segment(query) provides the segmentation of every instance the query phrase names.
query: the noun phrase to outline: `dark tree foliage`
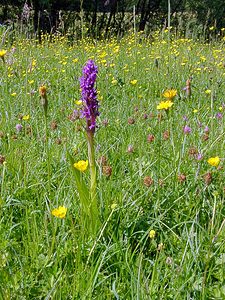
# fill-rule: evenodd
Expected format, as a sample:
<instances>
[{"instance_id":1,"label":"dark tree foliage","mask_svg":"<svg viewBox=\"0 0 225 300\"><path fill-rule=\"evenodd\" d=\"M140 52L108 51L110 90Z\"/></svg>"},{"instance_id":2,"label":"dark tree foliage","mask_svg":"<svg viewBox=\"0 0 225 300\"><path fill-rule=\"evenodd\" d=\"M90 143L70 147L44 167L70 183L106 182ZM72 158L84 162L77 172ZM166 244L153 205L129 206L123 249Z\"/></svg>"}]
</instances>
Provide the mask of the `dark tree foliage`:
<instances>
[{"instance_id":1,"label":"dark tree foliage","mask_svg":"<svg viewBox=\"0 0 225 300\"><path fill-rule=\"evenodd\" d=\"M12 17L10 12L14 9L17 13L17 19L19 19L18 14L22 12L25 2L31 7L33 8L33 22L35 32L42 31L54 32L57 28L59 23L59 11L70 12L75 12L79 13L83 10L85 19L89 24L89 33L91 34L105 30L106 36L110 28L117 27L118 32L122 28L124 23L126 12L132 13L135 6L135 13L138 17L139 22L137 27L140 31L145 30L146 27L161 19L165 21L168 11L168 0L25 0L0 0L0 9L1 7L0 23L3 23ZM195 16L199 23L209 26L216 25L218 28L225 27L225 9L224 0L170 0L171 6L171 16L175 13L183 14L184 13ZM115 17L119 14L119 18Z\"/></svg>"},{"instance_id":2,"label":"dark tree foliage","mask_svg":"<svg viewBox=\"0 0 225 300\"><path fill-rule=\"evenodd\" d=\"M216 22L216 26L219 28L225 27L225 1L223 0L204 0L198 1L192 0L188 0L187 3L187 8L192 11L194 11L197 13L199 21L204 24L207 22L210 25L214 25L215 21Z\"/></svg>"}]
</instances>

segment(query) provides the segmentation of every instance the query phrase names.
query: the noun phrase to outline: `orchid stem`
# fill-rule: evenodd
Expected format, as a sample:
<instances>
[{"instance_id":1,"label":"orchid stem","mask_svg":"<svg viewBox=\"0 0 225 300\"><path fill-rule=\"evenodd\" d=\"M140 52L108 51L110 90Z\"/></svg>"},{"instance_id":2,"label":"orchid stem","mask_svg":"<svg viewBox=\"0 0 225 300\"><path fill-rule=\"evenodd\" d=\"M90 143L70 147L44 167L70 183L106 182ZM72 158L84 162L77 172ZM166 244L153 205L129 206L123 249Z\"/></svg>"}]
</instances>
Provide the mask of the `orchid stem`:
<instances>
[{"instance_id":1,"label":"orchid stem","mask_svg":"<svg viewBox=\"0 0 225 300\"><path fill-rule=\"evenodd\" d=\"M98 218L97 201L96 189L97 187L97 176L95 159L95 155L94 138L94 134L92 131L88 130L87 134L88 146L88 152L90 171L90 199L91 203L90 206L90 210L93 228L93 230L96 226Z\"/></svg>"}]
</instances>

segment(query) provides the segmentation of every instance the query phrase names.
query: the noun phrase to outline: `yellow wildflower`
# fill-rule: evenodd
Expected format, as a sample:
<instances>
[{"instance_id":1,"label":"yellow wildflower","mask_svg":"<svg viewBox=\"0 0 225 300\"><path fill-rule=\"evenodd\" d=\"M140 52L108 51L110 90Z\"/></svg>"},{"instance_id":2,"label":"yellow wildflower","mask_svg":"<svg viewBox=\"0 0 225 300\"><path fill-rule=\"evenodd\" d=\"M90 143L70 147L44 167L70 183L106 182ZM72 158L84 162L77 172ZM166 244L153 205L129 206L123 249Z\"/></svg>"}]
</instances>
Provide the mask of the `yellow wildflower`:
<instances>
[{"instance_id":1,"label":"yellow wildflower","mask_svg":"<svg viewBox=\"0 0 225 300\"><path fill-rule=\"evenodd\" d=\"M163 96L169 100L173 100L173 99L177 94L177 90L173 89L170 89L166 90L163 94Z\"/></svg>"},{"instance_id":2,"label":"yellow wildflower","mask_svg":"<svg viewBox=\"0 0 225 300\"><path fill-rule=\"evenodd\" d=\"M82 100L75 100L75 104L77 105L81 105L82 104Z\"/></svg>"},{"instance_id":3,"label":"yellow wildflower","mask_svg":"<svg viewBox=\"0 0 225 300\"><path fill-rule=\"evenodd\" d=\"M10 96L14 96L13 97L17 95L17 93L15 92L10 94L12 95Z\"/></svg>"},{"instance_id":4,"label":"yellow wildflower","mask_svg":"<svg viewBox=\"0 0 225 300\"><path fill-rule=\"evenodd\" d=\"M194 109L193 112L193 113L197 113L198 111L198 109Z\"/></svg>"},{"instance_id":5,"label":"yellow wildflower","mask_svg":"<svg viewBox=\"0 0 225 300\"><path fill-rule=\"evenodd\" d=\"M220 162L220 158L217 156L215 157L213 157L209 158L207 162L212 166L217 167L218 166Z\"/></svg>"},{"instance_id":6,"label":"yellow wildflower","mask_svg":"<svg viewBox=\"0 0 225 300\"><path fill-rule=\"evenodd\" d=\"M58 218L65 218L67 212L67 208L63 206L59 206L58 208L53 209L51 213L52 213L52 215Z\"/></svg>"},{"instance_id":7,"label":"yellow wildflower","mask_svg":"<svg viewBox=\"0 0 225 300\"><path fill-rule=\"evenodd\" d=\"M29 115L25 115L22 117L23 118L21 119L26 121L30 119L30 115L28 114Z\"/></svg>"},{"instance_id":8,"label":"yellow wildflower","mask_svg":"<svg viewBox=\"0 0 225 300\"><path fill-rule=\"evenodd\" d=\"M135 79L136 80L132 80L129 82L133 85L136 85L137 84L137 80Z\"/></svg>"},{"instance_id":9,"label":"yellow wildflower","mask_svg":"<svg viewBox=\"0 0 225 300\"><path fill-rule=\"evenodd\" d=\"M111 83L114 85L116 85L118 82L114 77Z\"/></svg>"},{"instance_id":10,"label":"yellow wildflower","mask_svg":"<svg viewBox=\"0 0 225 300\"><path fill-rule=\"evenodd\" d=\"M205 89L205 94L209 94L207 95L211 94L211 90L207 89L206 91Z\"/></svg>"},{"instance_id":11,"label":"yellow wildflower","mask_svg":"<svg viewBox=\"0 0 225 300\"><path fill-rule=\"evenodd\" d=\"M149 235L150 238L153 239L154 239L156 234L155 230L150 230Z\"/></svg>"},{"instance_id":12,"label":"yellow wildflower","mask_svg":"<svg viewBox=\"0 0 225 300\"><path fill-rule=\"evenodd\" d=\"M206 61L206 57L205 56L201 56L200 59L203 63L204 62Z\"/></svg>"},{"instance_id":13,"label":"yellow wildflower","mask_svg":"<svg viewBox=\"0 0 225 300\"><path fill-rule=\"evenodd\" d=\"M0 58L2 58L3 59L7 52L6 50L1 49L0 52Z\"/></svg>"},{"instance_id":14,"label":"yellow wildflower","mask_svg":"<svg viewBox=\"0 0 225 300\"><path fill-rule=\"evenodd\" d=\"M84 161L85 160L82 160L78 161L76 164L75 162L73 166L80 171L83 172L87 169L88 165L88 160Z\"/></svg>"},{"instance_id":15,"label":"yellow wildflower","mask_svg":"<svg viewBox=\"0 0 225 300\"><path fill-rule=\"evenodd\" d=\"M157 105L157 109L160 110L164 110L162 109L167 110L171 107L172 107L173 104L174 103L169 100L166 101L162 101L158 104L160 105Z\"/></svg>"}]
</instances>

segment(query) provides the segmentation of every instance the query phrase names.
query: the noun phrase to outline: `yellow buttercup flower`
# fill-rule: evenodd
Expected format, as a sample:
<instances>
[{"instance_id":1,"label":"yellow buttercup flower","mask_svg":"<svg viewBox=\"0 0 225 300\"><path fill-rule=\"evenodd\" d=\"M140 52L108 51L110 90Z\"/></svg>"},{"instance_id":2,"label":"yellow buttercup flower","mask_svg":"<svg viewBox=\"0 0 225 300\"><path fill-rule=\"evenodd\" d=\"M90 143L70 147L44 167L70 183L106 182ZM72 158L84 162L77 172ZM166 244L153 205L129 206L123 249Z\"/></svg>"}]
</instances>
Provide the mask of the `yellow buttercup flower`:
<instances>
[{"instance_id":1,"label":"yellow buttercup flower","mask_svg":"<svg viewBox=\"0 0 225 300\"><path fill-rule=\"evenodd\" d=\"M173 89L169 89L167 90L163 93L163 97L167 98L169 100L173 100L173 99L177 94L177 90Z\"/></svg>"},{"instance_id":2,"label":"yellow buttercup flower","mask_svg":"<svg viewBox=\"0 0 225 300\"><path fill-rule=\"evenodd\" d=\"M52 213L52 215L58 218L65 218L67 212L67 208L63 206L59 206L58 208L53 209L51 213Z\"/></svg>"},{"instance_id":3,"label":"yellow buttercup flower","mask_svg":"<svg viewBox=\"0 0 225 300\"><path fill-rule=\"evenodd\" d=\"M133 85L136 85L137 84L137 80L132 80L129 82Z\"/></svg>"},{"instance_id":4,"label":"yellow buttercup flower","mask_svg":"<svg viewBox=\"0 0 225 300\"><path fill-rule=\"evenodd\" d=\"M215 157L213 157L209 158L207 162L212 166L217 167L218 166L220 162L220 158L217 156Z\"/></svg>"},{"instance_id":5,"label":"yellow buttercup flower","mask_svg":"<svg viewBox=\"0 0 225 300\"><path fill-rule=\"evenodd\" d=\"M210 89L206 89L208 90L205 90L205 94L209 94L207 95L211 94L211 90Z\"/></svg>"},{"instance_id":6,"label":"yellow buttercup flower","mask_svg":"<svg viewBox=\"0 0 225 300\"><path fill-rule=\"evenodd\" d=\"M88 165L88 160L84 161L85 160L82 160L78 161L76 164L75 162L73 166L80 171L83 172L87 169Z\"/></svg>"},{"instance_id":7,"label":"yellow buttercup flower","mask_svg":"<svg viewBox=\"0 0 225 300\"><path fill-rule=\"evenodd\" d=\"M112 82L110 82L114 85L115 85L119 82L117 80L113 78Z\"/></svg>"},{"instance_id":8,"label":"yellow buttercup flower","mask_svg":"<svg viewBox=\"0 0 225 300\"><path fill-rule=\"evenodd\" d=\"M168 100L166 101L162 101L157 105L157 109L160 110L168 110L171 106L172 108L173 102L169 100Z\"/></svg>"},{"instance_id":9,"label":"yellow buttercup flower","mask_svg":"<svg viewBox=\"0 0 225 300\"><path fill-rule=\"evenodd\" d=\"M25 115L21 118L26 121L30 119L30 115L28 114L29 115Z\"/></svg>"},{"instance_id":10,"label":"yellow buttercup flower","mask_svg":"<svg viewBox=\"0 0 225 300\"><path fill-rule=\"evenodd\" d=\"M1 51L0 49L0 58L2 58L3 59L7 52L7 51L2 49Z\"/></svg>"},{"instance_id":11,"label":"yellow buttercup flower","mask_svg":"<svg viewBox=\"0 0 225 300\"><path fill-rule=\"evenodd\" d=\"M81 105L82 104L82 100L75 100L75 104L77 105Z\"/></svg>"},{"instance_id":12,"label":"yellow buttercup flower","mask_svg":"<svg viewBox=\"0 0 225 300\"><path fill-rule=\"evenodd\" d=\"M149 235L150 238L153 239L154 239L156 234L155 230L150 230Z\"/></svg>"}]
</instances>

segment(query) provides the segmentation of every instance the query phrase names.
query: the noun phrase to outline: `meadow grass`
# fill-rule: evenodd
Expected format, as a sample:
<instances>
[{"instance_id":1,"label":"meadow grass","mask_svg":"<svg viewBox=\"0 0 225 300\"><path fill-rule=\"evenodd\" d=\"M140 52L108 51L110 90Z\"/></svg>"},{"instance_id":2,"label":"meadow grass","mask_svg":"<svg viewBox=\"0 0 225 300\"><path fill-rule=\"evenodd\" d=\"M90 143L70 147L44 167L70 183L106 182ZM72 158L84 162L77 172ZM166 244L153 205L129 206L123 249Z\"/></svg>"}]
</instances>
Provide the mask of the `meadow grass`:
<instances>
[{"instance_id":1,"label":"meadow grass","mask_svg":"<svg viewBox=\"0 0 225 300\"><path fill-rule=\"evenodd\" d=\"M206 43L185 38L168 37L168 31L157 32L149 39L140 34L131 34L120 40L99 41L83 40L71 45L65 37L59 37L51 42L45 36L41 45L35 40L17 40L11 45L6 41L3 47L8 52L0 62L1 77L0 82L0 156L0 299L216 299L225 299L224 188L224 105L225 47L224 42ZM98 127L95 135L98 172L98 207L101 224L96 236L87 236L83 231L79 197L67 153L71 154L74 161L87 160L87 143L84 130L84 120L70 120L74 109L79 109L80 90L79 81L83 66L88 59L93 59L98 66L97 88L100 105L100 115L97 121ZM169 110L157 110L157 105L164 100L163 91L174 88L178 91ZM45 125L45 117L38 90L41 85L47 86L48 104L47 131ZM65 218L56 218L50 212L59 206L64 206L68 209ZM215 167L208 163L208 158L218 156L220 161ZM191 96L184 90L187 79L191 79ZM85 181L89 183L89 171L83 174ZM16 130L16 124L22 124L22 130Z\"/></svg>"}]
</instances>

